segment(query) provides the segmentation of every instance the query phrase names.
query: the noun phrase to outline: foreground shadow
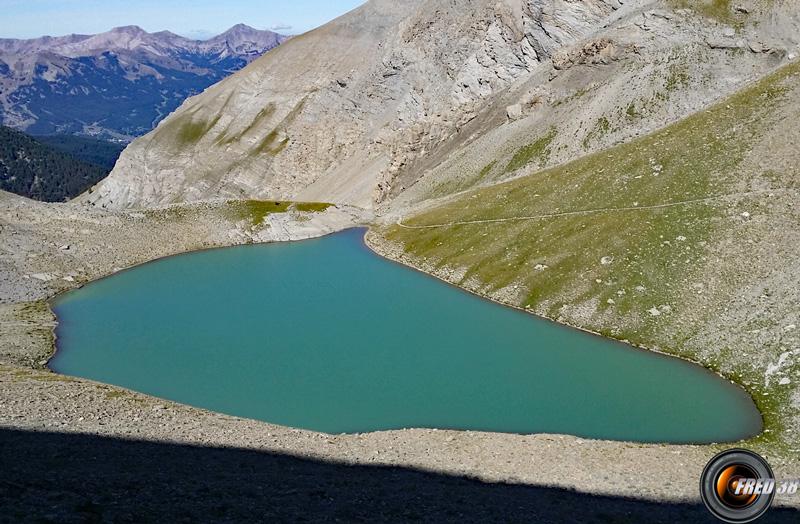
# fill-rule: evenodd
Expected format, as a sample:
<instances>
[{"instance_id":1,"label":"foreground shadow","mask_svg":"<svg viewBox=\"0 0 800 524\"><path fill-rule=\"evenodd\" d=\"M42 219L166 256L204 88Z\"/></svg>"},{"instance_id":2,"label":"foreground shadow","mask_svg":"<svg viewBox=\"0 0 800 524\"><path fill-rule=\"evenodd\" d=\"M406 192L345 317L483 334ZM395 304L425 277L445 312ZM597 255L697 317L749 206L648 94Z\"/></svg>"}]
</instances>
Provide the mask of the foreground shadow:
<instances>
[{"instance_id":1,"label":"foreground shadow","mask_svg":"<svg viewBox=\"0 0 800 524\"><path fill-rule=\"evenodd\" d=\"M630 523L716 523L699 504L659 504L621 498L592 496L555 488L485 483L471 479L423 472L397 467L350 466L250 450L201 447L123 440L84 435L0 430L0 521L75 522L223 522L414 521L449 522ZM774 509L763 522L798 522L799 512Z\"/></svg>"}]
</instances>

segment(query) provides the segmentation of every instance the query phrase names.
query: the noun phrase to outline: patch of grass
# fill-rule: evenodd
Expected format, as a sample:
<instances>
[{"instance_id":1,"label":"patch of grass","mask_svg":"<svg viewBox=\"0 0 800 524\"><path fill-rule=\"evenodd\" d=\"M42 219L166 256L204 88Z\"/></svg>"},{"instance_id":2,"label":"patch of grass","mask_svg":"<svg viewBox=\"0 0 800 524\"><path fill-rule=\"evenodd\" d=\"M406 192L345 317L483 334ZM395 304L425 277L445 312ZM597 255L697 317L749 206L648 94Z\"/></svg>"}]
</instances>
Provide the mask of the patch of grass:
<instances>
[{"instance_id":1,"label":"patch of grass","mask_svg":"<svg viewBox=\"0 0 800 524\"><path fill-rule=\"evenodd\" d=\"M40 320L43 316L48 317L52 315L50 311L48 303L43 300L38 301L34 301L21 304L19 311L21 318L28 320Z\"/></svg>"},{"instance_id":2,"label":"patch of grass","mask_svg":"<svg viewBox=\"0 0 800 524\"><path fill-rule=\"evenodd\" d=\"M42 382L56 382L67 383L76 382L77 380L71 377L66 376L43 370L39 370L15 369L12 374L17 379L25 379L34 380Z\"/></svg>"},{"instance_id":3,"label":"patch of grass","mask_svg":"<svg viewBox=\"0 0 800 524\"><path fill-rule=\"evenodd\" d=\"M579 99L586 95L591 89L587 87L578 90L574 93L564 98L558 100L553 103L553 107L557 107L563 104L566 104Z\"/></svg>"},{"instance_id":4,"label":"patch of grass","mask_svg":"<svg viewBox=\"0 0 800 524\"><path fill-rule=\"evenodd\" d=\"M195 145L207 135L209 131L215 127L221 119L226 110L233 95L231 92L225 99L218 113L211 119L198 117L199 107L188 109L168 118L158 126L155 132L155 136L159 142L169 144L173 147L181 148Z\"/></svg>"},{"instance_id":5,"label":"patch of grass","mask_svg":"<svg viewBox=\"0 0 800 524\"><path fill-rule=\"evenodd\" d=\"M192 113L185 113L168 122L156 132L163 137L164 132L173 134L175 145L179 147L188 147L196 144L217 124L221 117L221 113L211 120L198 119Z\"/></svg>"},{"instance_id":6,"label":"patch of grass","mask_svg":"<svg viewBox=\"0 0 800 524\"><path fill-rule=\"evenodd\" d=\"M585 137L582 143L584 149L588 149L591 142L600 139L611 131L611 124L607 117L603 116L596 121L593 127Z\"/></svg>"},{"instance_id":7,"label":"patch of grass","mask_svg":"<svg viewBox=\"0 0 800 524\"><path fill-rule=\"evenodd\" d=\"M188 121L181 126L178 132L177 139L184 145L197 142L203 137L209 128L208 122L202 121Z\"/></svg>"},{"instance_id":8,"label":"patch of grass","mask_svg":"<svg viewBox=\"0 0 800 524\"><path fill-rule=\"evenodd\" d=\"M248 220L254 228L260 227L264 222L268 215L276 213L285 213L291 211L296 211L302 213L312 213L323 212L334 205L329 203L311 202L273 201L250 200L230 201L229 204L236 213L235 219L242 220Z\"/></svg>"},{"instance_id":9,"label":"patch of grass","mask_svg":"<svg viewBox=\"0 0 800 524\"><path fill-rule=\"evenodd\" d=\"M429 196L432 198L436 198L455 193L472 187L484 181L491 173L497 164L497 161L493 161L481 169L477 174L472 175L461 178L449 179L439 183L434 187Z\"/></svg>"},{"instance_id":10,"label":"patch of grass","mask_svg":"<svg viewBox=\"0 0 800 524\"><path fill-rule=\"evenodd\" d=\"M706 17L725 23L729 22L734 14L730 0L669 0L669 4L675 8L690 9Z\"/></svg>"},{"instance_id":11,"label":"patch of grass","mask_svg":"<svg viewBox=\"0 0 800 524\"><path fill-rule=\"evenodd\" d=\"M280 135L277 129L270 132L254 149L250 151L250 156L253 156L266 153L271 156L275 156L285 149L289 141L288 136L281 140L279 137Z\"/></svg>"},{"instance_id":12,"label":"patch of grass","mask_svg":"<svg viewBox=\"0 0 800 524\"><path fill-rule=\"evenodd\" d=\"M551 145L557 134L557 130L554 126L549 132L532 143L522 147L516 152L507 165L505 169L505 173L511 173L534 162L540 166L546 164L551 154ZM484 169L492 170L493 163Z\"/></svg>"},{"instance_id":13,"label":"patch of grass","mask_svg":"<svg viewBox=\"0 0 800 524\"><path fill-rule=\"evenodd\" d=\"M292 203L291 202L275 201L245 200L235 204L240 207L242 212L242 218L249 219L254 227L262 225L265 219L269 214L276 213L282 213L287 212Z\"/></svg>"},{"instance_id":14,"label":"patch of grass","mask_svg":"<svg viewBox=\"0 0 800 524\"><path fill-rule=\"evenodd\" d=\"M239 137L246 135L251 132L258 127L267 119L271 117L276 111L276 107L274 103L270 102L263 108L249 125L249 126L240 133Z\"/></svg>"},{"instance_id":15,"label":"patch of grass","mask_svg":"<svg viewBox=\"0 0 800 524\"><path fill-rule=\"evenodd\" d=\"M677 63L670 64L668 76L665 83L665 89L669 92L675 91L682 87L687 87L689 84L689 75L688 68L685 64Z\"/></svg>"},{"instance_id":16,"label":"patch of grass","mask_svg":"<svg viewBox=\"0 0 800 524\"><path fill-rule=\"evenodd\" d=\"M445 225L424 229L408 229L392 225L383 231L387 238L402 245L407 252L430 267L453 270L462 275L459 283L491 295L507 289L517 289L508 299L516 305L556 319L565 315L563 307L579 306L590 312L582 326L645 346L661 345L678 355L697 358L663 335L662 326L669 321L669 307L654 315L649 310L667 305L674 311L681 306L682 294L708 266L705 246L721 236L721 228L732 227L726 200L698 202L659 209L636 209L727 194L746 183L740 166L754 143L763 140L780 99L788 94L787 82L800 85L800 64L794 63L718 104L645 137L586 156L572 162L491 187L474 190L403 222L407 225ZM787 403L751 389L770 429L780 432L779 407ZM740 368L736 371L756 384L762 371ZM550 217L541 215L598 209L598 212ZM595 128L608 131L610 124L601 120ZM534 216L541 218L522 220L516 218Z\"/></svg>"},{"instance_id":17,"label":"patch of grass","mask_svg":"<svg viewBox=\"0 0 800 524\"><path fill-rule=\"evenodd\" d=\"M253 157L263 154L267 154L272 157L276 156L286 148L290 140L286 133L286 131L289 127L298 117L301 113L308 99L308 94L295 105L295 106L276 128L275 128L262 139L255 148L250 151L249 156Z\"/></svg>"},{"instance_id":18,"label":"patch of grass","mask_svg":"<svg viewBox=\"0 0 800 524\"><path fill-rule=\"evenodd\" d=\"M748 13L734 10L735 4L732 0L668 0L668 4L677 9L681 8L693 10L700 15L718 22L731 25L737 29L741 29L747 21ZM765 5L769 5L775 0L761 0L760 4Z\"/></svg>"},{"instance_id":19,"label":"patch of grass","mask_svg":"<svg viewBox=\"0 0 800 524\"><path fill-rule=\"evenodd\" d=\"M228 130L223 133L217 141L218 144L227 145L241 140L245 136L260 128L266 120L273 116L277 109L274 103L270 102L264 107L247 127L240 132L230 137L227 136Z\"/></svg>"},{"instance_id":20,"label":"patch of grass","mask_svg":"<svg viewBox=\"0 0 800 524\"><path fill-rule=\"evenodd\" d=\"M105 394L105 398L109 400L124 398L128 396L127 392L121 391L107 391Z\"/></svg>"},{"instance_id":21,"label":"patch of grass","mask_svg":"<svg viewBox=\"0 0 800 524\"><path fill-rule=\"evenodd\" d=\"M491 172L494 168L497 163L497 161L493 161L485 166L479 173L478 176L478 181L484 180Z\"/></svg>"},{"instance_id":22,"label":"patch of grass","mask_svg":"<svg viewBox=\"0 0 800 524\"><path fill-rule=\"evenodd\" d=\"M299 212L310 213L323 212L334 205L329 203L311 202L302 202L295 205L295 209Z\"/></svg>"}]
</instances>

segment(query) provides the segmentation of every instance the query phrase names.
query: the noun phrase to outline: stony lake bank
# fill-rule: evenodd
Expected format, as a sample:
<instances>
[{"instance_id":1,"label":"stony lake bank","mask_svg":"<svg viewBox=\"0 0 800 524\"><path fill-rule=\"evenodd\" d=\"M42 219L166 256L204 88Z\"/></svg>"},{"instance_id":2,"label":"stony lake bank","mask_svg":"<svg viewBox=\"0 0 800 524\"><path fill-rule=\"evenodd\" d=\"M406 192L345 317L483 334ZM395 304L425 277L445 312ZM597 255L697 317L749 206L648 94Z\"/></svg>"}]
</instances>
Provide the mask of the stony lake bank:
<instances>
[{"instance_id":1,"label":"stony lake bank","mask_svg":"<svg viewBox=\"0 0 800 524\"><path fill-rule=\"evenodd\" d=\"M110 212L71 204L47 205L3 194L0 198L0 439L6 451L0 465L7 474L0 480L0 503L13 515L68 521L99 516L103 519L134 520L171 516L181 520L217 515L219 519L244 518L252 512L277 518L306 513L310 519L449 520L516 520L537 514L543 522L607 520L669 522L707 519L696 489L701 470L714 453L727 446L650 445L589 440L559 435L518 435L417 429L353 435L326 435L227 416L148 397L116 387L53 374L44 367L53 350L54 318L45 301L58 293L134 265L181 252L255 242L303 239L373 222L374 217L355 208L330 207L301 211L290 206L276 213L241 203L207 203L140 212ZM768 457L780 478L800 478L800 460L790 454L776 454L757 440L750 444ZM798 513L787 510L772 513L774 521L793 521ZM779 504L797 509L800 498L779 499ZM87 470L97 471L97 477L87 478ZM132 497L123 505L117 497ZM158 490L159 481L171 487Z\"/></svg>"}]
</instances>

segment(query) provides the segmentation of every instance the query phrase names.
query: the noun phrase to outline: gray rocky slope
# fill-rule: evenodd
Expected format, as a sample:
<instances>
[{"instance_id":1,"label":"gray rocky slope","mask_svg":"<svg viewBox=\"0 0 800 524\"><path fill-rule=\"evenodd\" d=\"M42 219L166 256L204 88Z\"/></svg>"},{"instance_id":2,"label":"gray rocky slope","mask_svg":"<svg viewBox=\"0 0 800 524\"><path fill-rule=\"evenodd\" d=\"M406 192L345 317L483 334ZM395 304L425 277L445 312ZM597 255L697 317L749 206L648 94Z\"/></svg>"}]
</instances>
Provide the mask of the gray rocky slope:
<instances>
[{"instance_id":1,"label":"gray rocky slope","mask_svg":"<svg viewBox=\"0 0 800 524\"><path fill-rule=\"evenodd\" d=\"M297 38L187 102L150 134L132 143L109 178L85 199L105 207L142 207L215 198L274 198L329 201L379 209L399 209L479 184L490 183L564 161L650 131L693 112L784 63L797 53L800 25L795 2L744 2L723 12L687 7L679 0L589 0L578 2L559 0L413 0L402 2L374 0L321 28ZM492 164L540 138L548 139L547 153L507 173Z\"/></svg>"}]
</instances>

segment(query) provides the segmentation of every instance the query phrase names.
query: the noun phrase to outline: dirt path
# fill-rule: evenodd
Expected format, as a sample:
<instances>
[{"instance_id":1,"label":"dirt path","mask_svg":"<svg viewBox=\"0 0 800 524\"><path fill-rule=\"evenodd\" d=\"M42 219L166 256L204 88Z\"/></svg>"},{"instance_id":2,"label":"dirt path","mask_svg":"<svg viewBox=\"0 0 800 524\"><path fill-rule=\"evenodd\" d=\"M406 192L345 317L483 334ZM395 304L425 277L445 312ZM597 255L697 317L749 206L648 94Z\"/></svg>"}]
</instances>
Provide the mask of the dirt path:
<instances>
[{"instance_id":1,"label":"dirt path","mask_svg":"<svg viewBox=\"0 0 800 524\"><path fill-rule=\"evenodd\" d=\"M794 191L790 189L782 189L774 190L770 189L713 196L689 200L646 206L634 206L611 208L601 208L524 216L492 219L461 221L426 225L408 225L402 223L402 218L396 221L396 225L405 229L428 229L461 225L466 225L533 220L569 216L586 215L609 212L643 211L670 208L732 198L740 198L767 193L771 194Z\"/></svg>"}]
</instances>

